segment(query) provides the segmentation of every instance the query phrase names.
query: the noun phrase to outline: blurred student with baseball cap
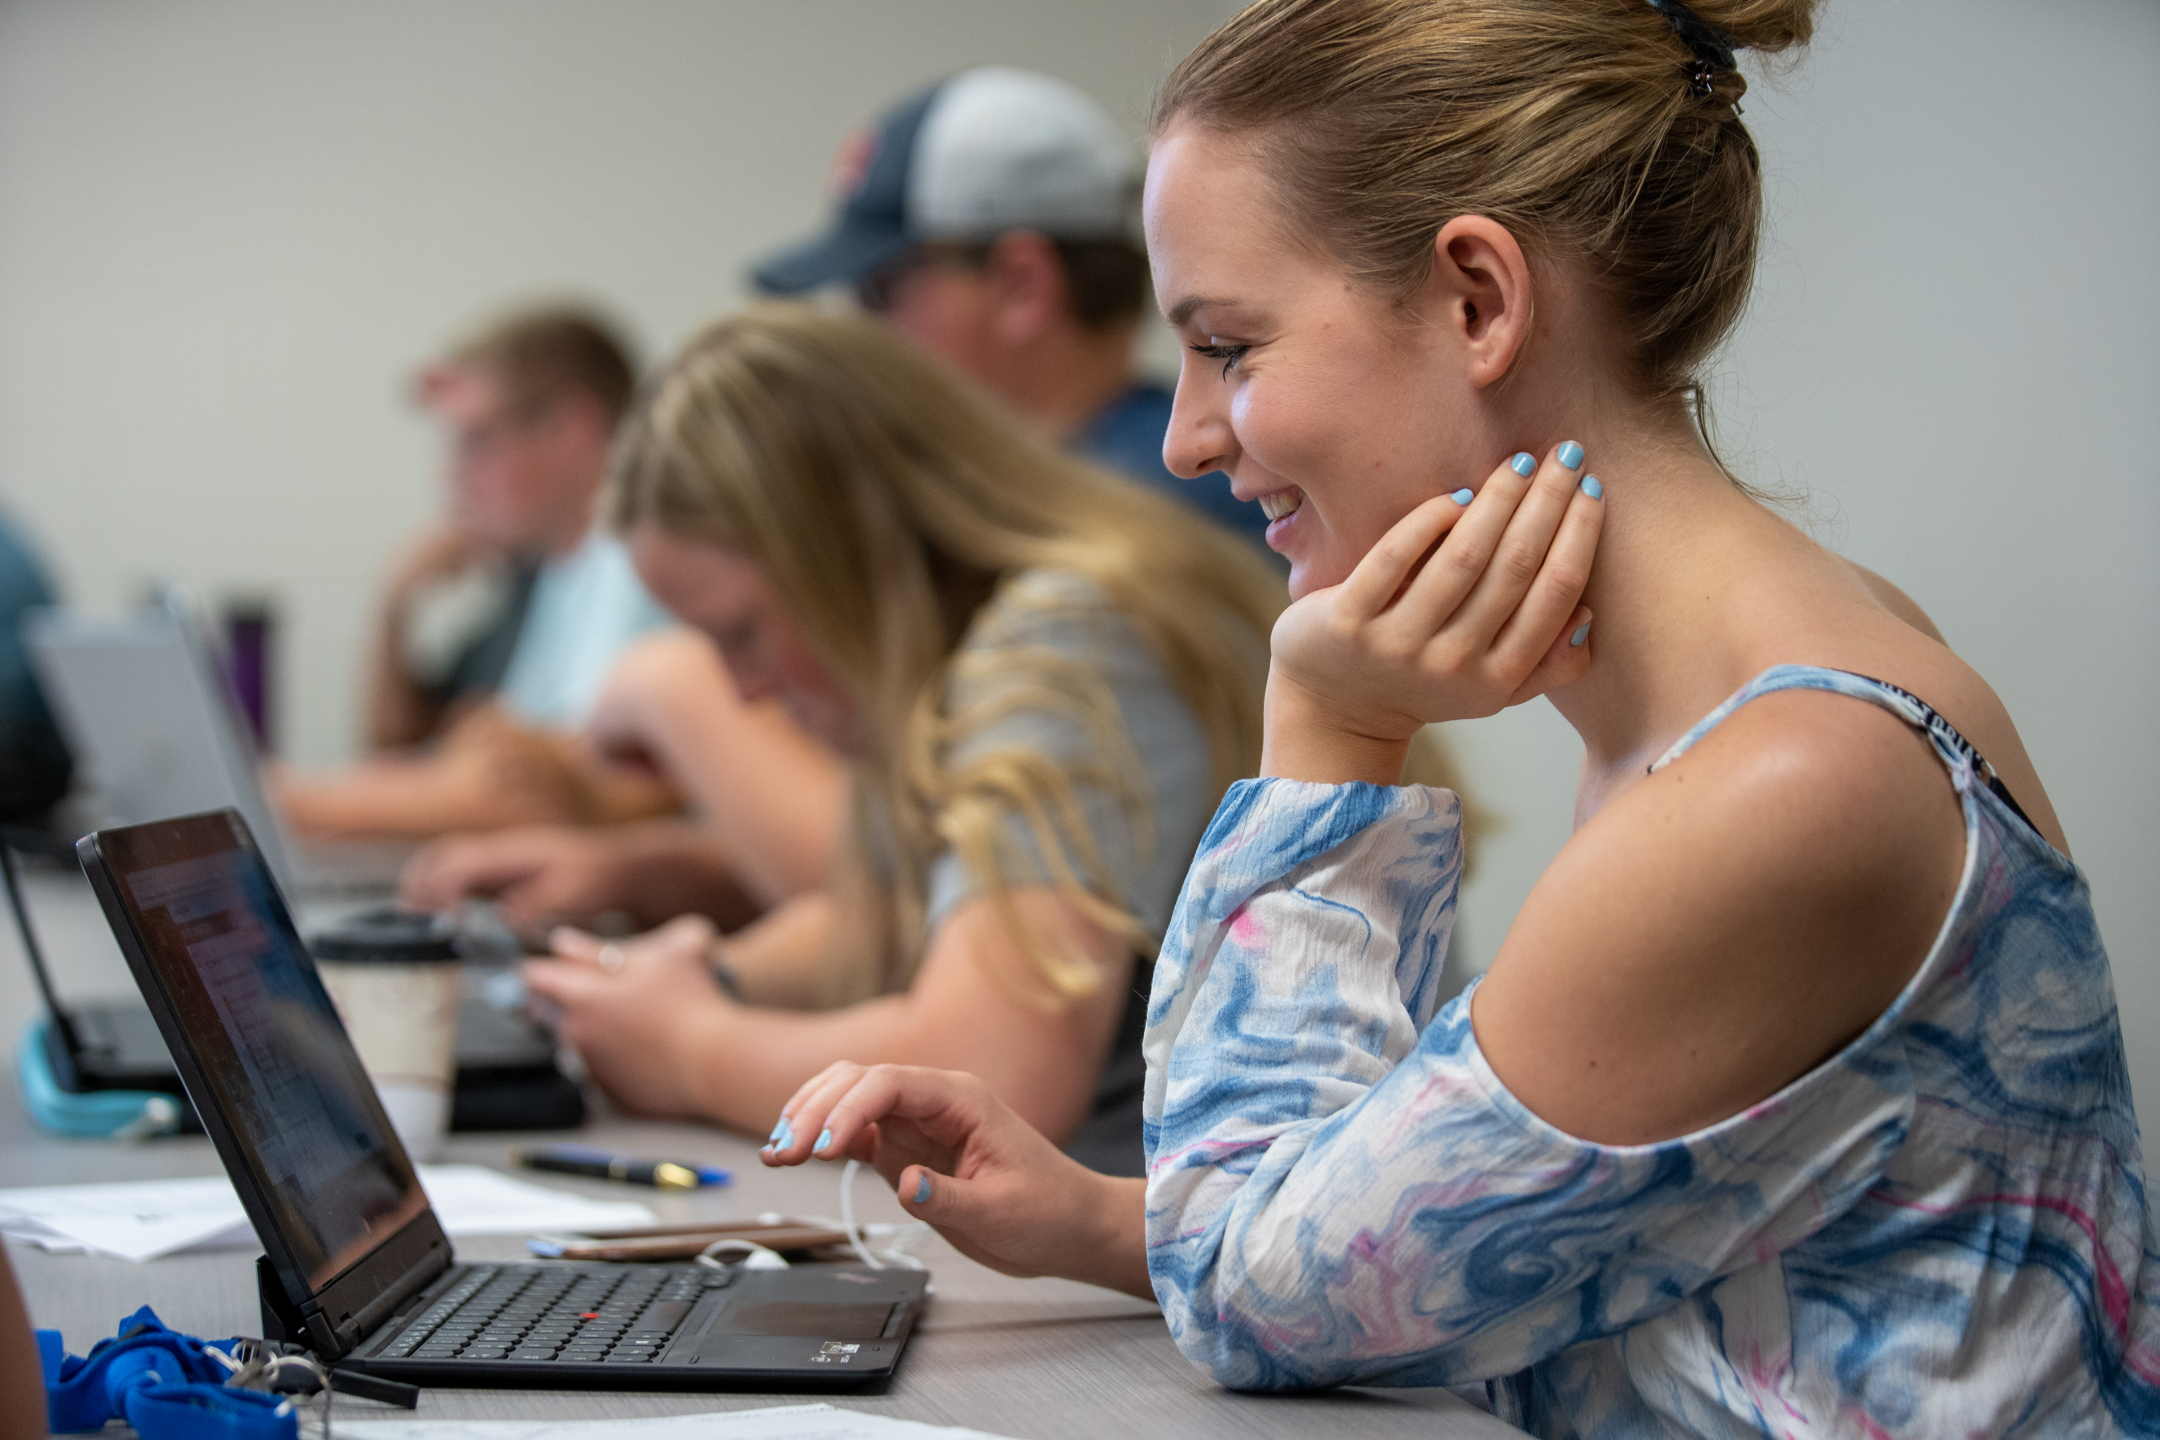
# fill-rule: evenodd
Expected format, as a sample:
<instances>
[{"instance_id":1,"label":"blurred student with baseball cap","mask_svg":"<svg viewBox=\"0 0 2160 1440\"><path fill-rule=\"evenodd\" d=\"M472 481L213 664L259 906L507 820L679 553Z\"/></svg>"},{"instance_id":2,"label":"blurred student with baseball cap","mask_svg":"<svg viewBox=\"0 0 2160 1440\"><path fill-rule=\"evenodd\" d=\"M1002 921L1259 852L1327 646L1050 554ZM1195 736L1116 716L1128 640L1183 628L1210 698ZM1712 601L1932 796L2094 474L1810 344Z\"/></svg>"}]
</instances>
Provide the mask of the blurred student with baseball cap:
<instances>
[{"instance_id":1,"label":"blurred student with baseball cap","mask_svg":"<svg viewBox=\"0 0 2160 1440\"><path fill-rule=\"evenodd\" d=\"M1019 413L1046 438L1176 497L1262 548L1266 521L1256 503L1237 500L1220 473L1189 481L1172 475L1161 458L1173 395L1137 375L1135 350L1150 294L1149 262L1135 235L1140 173L1131 149L1103 108L1067 82L1010 66L968 69L906 99L848 140L834 167L837 212L827 233L758 263L752 278L768 294L797 295L828 284L849 284L862 306Z\"/></svg>"},{"instance_id":2,"label":"blurred student with baseball cap","mask_svg":"<svg viewBox=\"0 0 2160 1440\"><path fill-rule=\"evenodd\" d=\"M1236 500L1224 475L1174 477L1161 459L1173 395L1137 375L1135 352L1151 288L1147 257L1134 235L1140 171L1107 112L1069 83L1023 69L990 65L967 70L908 98L848 139L834 165L835 217L825 234L759 262L752 278L765 292L787 296L845 283L863 307L1018 413L1047 439L1182 500L1263 551L1266 520L1256 503ZM718 918L727 906L699 896L694 876L729 873L752 900L771 906L813 888L840 832L832 785L792 811L816 823L777 824L783 807L757 800L745 774L760 775L765 791L806 790L807 763L781 769L762 765L763 749L700 735L725 708L728 679L717 667L673 666L658 685L659 667L627 667L599 707L629 748L643 751L735 841L730 862L693 864L680 829L580 830L558 824L449 839L423 852L406 871L401 895L414 908L446 908L471 895L493 896L515 922L528 926L604 912L656 924L669 913L644 893L653 877L671 878L664 899ZM1436 732L1427 732L1414 750L1408 778L1462 790Z\"/></svg>"}]
</instances>

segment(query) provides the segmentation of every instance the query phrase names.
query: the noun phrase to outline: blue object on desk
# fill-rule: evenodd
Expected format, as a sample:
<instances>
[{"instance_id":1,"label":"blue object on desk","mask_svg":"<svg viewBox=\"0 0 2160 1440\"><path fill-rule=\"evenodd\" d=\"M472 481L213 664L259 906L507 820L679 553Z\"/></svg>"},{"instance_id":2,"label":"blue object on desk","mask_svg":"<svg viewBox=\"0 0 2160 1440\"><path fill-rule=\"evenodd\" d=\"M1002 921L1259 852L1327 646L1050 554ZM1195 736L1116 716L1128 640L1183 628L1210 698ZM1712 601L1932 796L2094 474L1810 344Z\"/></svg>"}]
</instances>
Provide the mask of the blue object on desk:
<instances>
[{"instance_id":1,"label":"blue object on desk","mask_svg":"<svg viewBox=\"0 0 2160 1440\"><path fill-rule=\"evenodd\" d=\"M34 1122L46 1130L73 1137L135 1139L175 1133L180 1129L185 1113L176 1097L152 1091L125 1090L69 1091L62 1088L51 1068L48 1035L49 1017L40 1016L28 1028L17 1054L17 1078L25 1106Z\"/></svg>"},{"instance_id":2,"label":"blue object on desk","mask_svg":"<svg viewBox=\"0 0 2160 1440\"><path fill-rule=\"evenodd\" d=\"M210 1353L210 1343L167 1329L147 1305L120 1323L117 1336L99 1341L86 1358L66 1354L61 1333L49 1329L37 1332L48 1410L48 1426L54 1433L100 1430L112 1419L126 1420L144 1440L298 1440L298 1414L290 1401L282 1396L226 1386L229 1369ZM219 1342L218 1349L236 1351L240 1340Z\"/></svg>"},{"instance_id":3,"label":"blue object on desk","mask_svg":"<svg viewBox=\"0 0 2160 1440\"><path fill-rule=\"evenodd\" d=\"M586 1176L669 1189L687 1189L731 1184L731 1173L723 1169L686 1162L648 1159L622 1155L583 1146L554 1144L523 1147L512 1151L512 1159L528 1168L555 1173Z\"/></svg>"}]
</instances>

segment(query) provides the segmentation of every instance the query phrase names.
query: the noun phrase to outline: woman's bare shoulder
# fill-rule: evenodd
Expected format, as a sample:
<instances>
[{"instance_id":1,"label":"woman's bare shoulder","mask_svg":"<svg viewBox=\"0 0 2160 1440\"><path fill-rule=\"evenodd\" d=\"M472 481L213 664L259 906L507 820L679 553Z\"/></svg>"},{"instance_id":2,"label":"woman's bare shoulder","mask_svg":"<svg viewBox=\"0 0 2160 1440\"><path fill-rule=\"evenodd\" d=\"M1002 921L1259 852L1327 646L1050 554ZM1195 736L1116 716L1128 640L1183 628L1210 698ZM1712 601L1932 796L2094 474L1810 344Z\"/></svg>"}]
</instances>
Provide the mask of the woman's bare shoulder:
<instances>
[{"instance_id":1,"label":"woman's bare shoulder","mask_svg":"<svg viewBox=\"0 0 2160 1440\"><path fill-rule=\"evenodd\" d=\"M1992 766L2043 837L2065 854L2070 853L2067 839L2007 705L1987 680L1951 648L1924 611L1891 582L1859 566L1839 561L1860 583L1874 603L1841 614L1835 605L1816 613L1819 629L1806 641L1822 662L1896 685L1940 713Z\"/></svg>"},{"instance_id":2,"label":"woman's bare shoulder","mask_svg":"<svg viewBox=\"0 0 2160 1440\"><path fill-rule=\"evenodd\" d=\"M1904 591L1876 572L1840 557L1842 562L1880 605L1901 621L1939 645L1947 644L1942 634L1926 611Z\"/></svg>"},{"instance_id":3,"label":"woman's bare shoulder","mask_svg":"<svg viewBox=\"0 0 2160 1440\"><path fill-rule=\"evenodd\" d=\"M1691 1132L1745 1109L1828 1058L1882 1013L1920 965L1953 899L1963 863L1964 829L1956 795L1927 741L1889 710L1834 693L1787 690L1746 704L1675 762L1620 795L1572 838L1532 892L1475 1002L1479 1042L1500 1079L1532 1110L1569 1133L1606 1143L1644 1143Z\"/></svg>"}]
</instances>

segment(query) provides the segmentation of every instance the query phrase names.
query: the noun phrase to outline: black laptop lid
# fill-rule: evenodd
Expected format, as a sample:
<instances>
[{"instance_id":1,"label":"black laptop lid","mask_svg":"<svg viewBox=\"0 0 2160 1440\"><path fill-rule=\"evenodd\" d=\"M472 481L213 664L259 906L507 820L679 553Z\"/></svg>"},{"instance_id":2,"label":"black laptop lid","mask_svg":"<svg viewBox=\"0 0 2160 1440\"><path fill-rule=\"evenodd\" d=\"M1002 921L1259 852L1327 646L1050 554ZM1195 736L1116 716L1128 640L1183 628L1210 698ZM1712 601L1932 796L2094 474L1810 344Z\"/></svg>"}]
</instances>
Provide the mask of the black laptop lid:
<instances>
[{"instance_id":1,"label":"black laptop lid","mask_svg":"<svg viewBox=\"0 0 2160 1440\"><path fill-rule=\"evenodd\" d=\"M227 811L98 832L83 842L86 865L102 863L111 881L109 901L122 909L160 996L145 995L177 1025L208 1095L195 1097L205 1114L221 1118L229 1171L259 1229L266 1217L277 1233L260 1237L315 1292L426 1211L427 1199L382 1109L268 871L237 812Z\"/></svg>"}]
</instances>

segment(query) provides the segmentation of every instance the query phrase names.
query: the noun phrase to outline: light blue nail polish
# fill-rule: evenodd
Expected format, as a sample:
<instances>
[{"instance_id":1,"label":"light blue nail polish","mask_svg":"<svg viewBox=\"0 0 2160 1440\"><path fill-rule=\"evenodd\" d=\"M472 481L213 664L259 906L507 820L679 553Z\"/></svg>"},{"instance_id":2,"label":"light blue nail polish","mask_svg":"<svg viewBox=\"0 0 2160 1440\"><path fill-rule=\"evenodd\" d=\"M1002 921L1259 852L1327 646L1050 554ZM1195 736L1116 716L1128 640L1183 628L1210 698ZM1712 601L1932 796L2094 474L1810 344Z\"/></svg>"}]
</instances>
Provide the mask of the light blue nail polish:
<instances>
[{"instance_id":1,"label":"light blue nail polish","mask_svg":"<svg viewBox=\"0 0 2160 1440\"><path fill-rule=\"evenodd\" d=\"M791 1127L784 1117L775 1128L770 1144L776 1149L786 1149L792 1146L794 1138Z\"/></svg>"},{"instance_id":2,"label":"light blue nail polish","mask_svg":"<svg viewBox=\"0 0 2160 1440\"><path fill-rule=\"evenodd\" d=\"M1452 493L1450 497L1459 506L1468 506L1474 498L1474 492L1466 487Z\"/></svg>"},{"instance_id":3,"label":"light blue nail polish","mask_svg":"<svg viewBox=\"0 0 2160 1440\"><path fill-rule=\"evenodd\" d=\"M1579 647L1584 643L1591 628L1590 622L1586 622L1572 634L1570 641L1571 647Z\"/></svg>"},{"instance_id":4,"label":"light blue nail polish","mask_svg":"<svg viewBox=\"0 0 2160 1440\"><path fill-rule=\"evenodd\" d=\"M1583 492L1593 499L1601 499L1603 494L1603 486L1595 476L1585 476L1581 486Z\"/></svg>"},{"instance_id":5,"label":"light blue nail polish","mask_svg":"<svg viewBox=\"0 0 2160 1440\"><path fill-rule=\"evenodd\" d=\"M821 1130L817 1140L812 1148L817 1151L823 1151L830 1145L832 1137L829 1127Z\"/></svg>"},{"instance_id":6,"label":"light blue nail polish","mask_svg":"<svg viewBox=\"0 0 2160 1440\"><path fill-rule=\"evenodd\" d=\"M784 1118L775 1124L768 1138L768 1144L776 1144L787 1126Z\"/></svg>"},{"instance_id":7,"label":"light blue nail polish","mask_svg":"<svg viewBox=\"0 0 2160 1440\"><path fill-rule=\"evenodd\" d=\"M1528 478L1535 474L1536 461L1529 453L1523 452L1514 456L1508 464L1522 477Z\"/></svg>"},{"instance_id":8,"label":"light blue nail polish","mask_svg":"<svg viewBox=\"0 0 2160 1440\"><path fill-rule=\"evenodd\" d=\"M1562 466L1575 471L1581 467L1585 453L1581 445L1573 441L1567 441L1558 449L1557 457Z\"/></svg>"},{"instance_id":9,"label":"light blue nail polish","mask_svg":"<svg viewBox=\"0 0 2160 1440\"><path fill-rule=\"evenodd\" d=\"M930 1195L930 1184L926 1173L918 1176L918 1186L913 1203L919 1205L927 1202Z\"/></svg>"}]
</instances>

